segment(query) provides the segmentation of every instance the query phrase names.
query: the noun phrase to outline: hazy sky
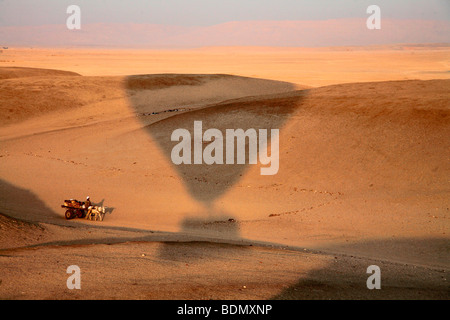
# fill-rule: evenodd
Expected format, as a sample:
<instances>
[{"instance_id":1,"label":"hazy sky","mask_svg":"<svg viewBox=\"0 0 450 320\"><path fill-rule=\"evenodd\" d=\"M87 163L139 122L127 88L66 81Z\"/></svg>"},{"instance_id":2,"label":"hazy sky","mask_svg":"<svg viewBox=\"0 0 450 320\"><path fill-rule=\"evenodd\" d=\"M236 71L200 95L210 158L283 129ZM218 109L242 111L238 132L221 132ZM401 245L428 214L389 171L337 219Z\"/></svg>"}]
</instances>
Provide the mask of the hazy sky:
<instances>
[{"instance_id":1,"label":"hazy sky","mask_svg":"<svg viewBox=\"0 0 450 320\"><path fill-rule=\"evenodd\" d=\"M380 6L382 18L439 20L450 20L450 0L135 0L131 1L121 0L0 0L0 26L42 25L49 24L64 24L67 18L66 9L68 5L74 4L79 5L81 9L82 23L143 23L194 26L204 26L218 24L231 21L256 20L320 20L359 17L367 18L366 9L371 3Z\"/></svg>"}]
</instances>

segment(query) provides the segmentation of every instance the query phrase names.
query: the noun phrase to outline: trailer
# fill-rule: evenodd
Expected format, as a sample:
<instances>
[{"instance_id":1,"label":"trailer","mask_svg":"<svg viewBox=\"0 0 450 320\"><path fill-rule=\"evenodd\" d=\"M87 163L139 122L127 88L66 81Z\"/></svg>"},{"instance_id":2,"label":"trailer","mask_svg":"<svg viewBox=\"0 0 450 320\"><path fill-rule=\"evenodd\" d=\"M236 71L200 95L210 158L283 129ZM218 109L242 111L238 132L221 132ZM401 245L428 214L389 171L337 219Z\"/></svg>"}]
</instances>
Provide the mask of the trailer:
<instances>
[{"instance_id":1,"label":"trailer","mask_svg":"<svg viewBox=\"0 0 450 320\"><path fill-rule=\"evenodd\" d=\"M66 219L68 220L76 218L83 218L85 217L87 212L87 208L84 207L84 202L79 201L74 199L69 199L71 200L64 200L64 204L60 206L66 209L65 216Z\"/></svg>"}]
</instances>

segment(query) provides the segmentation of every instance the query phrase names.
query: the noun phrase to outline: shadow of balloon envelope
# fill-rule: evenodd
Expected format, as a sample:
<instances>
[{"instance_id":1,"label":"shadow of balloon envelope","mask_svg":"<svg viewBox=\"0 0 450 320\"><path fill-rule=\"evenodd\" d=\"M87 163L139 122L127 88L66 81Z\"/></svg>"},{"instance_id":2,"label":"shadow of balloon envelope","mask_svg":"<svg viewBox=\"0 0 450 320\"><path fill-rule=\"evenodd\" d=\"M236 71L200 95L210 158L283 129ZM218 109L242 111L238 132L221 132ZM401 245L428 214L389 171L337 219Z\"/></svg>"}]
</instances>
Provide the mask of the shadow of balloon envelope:
<instances>
[{"instance_id":1,"label":"shadow of balloon envelope","mask_svg":"<svg viewBox=\"0 0 450 320\"><path fill-rule=\"evenodd\" d=\"M226 159L227 150L225 150L227 129L241 129L245 132L253 128L259 137L259 129L267 131L267 145L269 150L272 128L282 132L282 128L285 123L294 113L297 109L302 96L298 92L289 95L284 94L259 97L253 97L238 99L187 112L172 112L173 116L147 125L148 118L140 117L145 125L144 129L158 145L168 160L172 164L185 185L190 195L196 200L204 203L207 207L234 185L253 164L249 164L249 139L245 139L245 163L238 164L237 153L237 140L234 144L234 164ZM210 129L215 129L221 132L223 136L223 164L208 164L203 161L197 164L194 158L195 152L194 148L195 142L194 122L200 122L202 129L201 136ZM172 140L173 131L183 129L189 132L191 140L191 147L190 164L183 163L175 164L172 160L172 151L181 142ZM142 102L134 95L129 94L131 104L135 109L136 113L142 112ZM136 89L136 78L130 76L125 86L129 90ZM202 155L206 147L215 141L214 136L211 141L202 140ZM194 75L188 75L188 85L200 85L196 82L192 83ZM149 75L149 88L153 88L154 79ZM270 165L261 165L258 157L256 166L265 167ZM175 109L180 106L168 106L167 109ZM140 84L139 89L145 88L145 84ZM186 85L182 80L180 85ZM151 100L147 104L151 106Z\"/></svg>"},{"instance_id":2,"label":"shadow of balloon envelope","mask_svg":"<svg viewBox=\"0 0 450 320\"><path fill-rule=\"evenodd\" d=\"M252 166L257 166L261 168L271 166L261 164L259 154L265 152L272 157L280 155L270 155L271 143L271 132L278 130L282 134L282 128L291 116L297 111L304 94L298 91L287 93L248 97L231 100L186 112L171 112L170 117L153 122L147 117L152 117L142 104L142 99L136 94L136 90L147 90L162 89L161 85L168 87L174 85L191 86L198 86L218 75L143 75L128 77L125 83L131 105L139 116L144 125L143 129L151 136L167 159L173 166L186 187L191 197L204 205L205 211L194 214L194 218L187 218L181 222L181 230L203 229L219 221L226 222L237 219L231 213L227 213L215 208L214 202L223 195L238 182L244 173ZM258 147L257 153L258 157L256 164L249 164L249 139L245 138L245 162L238 165L238 142L234 140L233 164L227 159L226 144L226 129L241 129L245 132L250 129L258 134L258 146L260 130L265 130L267 134L267 150L262 150ZM216 143L215 136L209 141L203 137L204 133L210 129L221 132L223 139L223 145L222 164L213 163L208 165L205 161L196 164L194 146L198 140L198 132L195 132L195 123L201 123L201 154L212 143ZM172 157L173 150L180 143L180 139L173 139L172 134L180 128L189 134L191 150L189 156L190 160L183 163L175 164ZM182 106L167 106L167 110L183 110ZM230 230L235 237L239 239L239 230ZM148 107L153 102L148 101ZM228 227L234 228L231 223Z\"/></svg>"}]
</instances>

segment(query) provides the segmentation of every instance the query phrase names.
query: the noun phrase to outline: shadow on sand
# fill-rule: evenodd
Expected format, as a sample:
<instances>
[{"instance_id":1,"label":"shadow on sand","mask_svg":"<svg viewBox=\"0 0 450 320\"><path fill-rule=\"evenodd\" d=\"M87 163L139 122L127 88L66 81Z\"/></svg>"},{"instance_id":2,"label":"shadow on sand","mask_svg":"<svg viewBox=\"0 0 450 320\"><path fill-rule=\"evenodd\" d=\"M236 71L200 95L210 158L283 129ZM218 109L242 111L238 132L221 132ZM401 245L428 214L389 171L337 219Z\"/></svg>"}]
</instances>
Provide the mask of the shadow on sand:
<instances>
[{"instance_id":1,"label":"shadow on sand","mask_svg":"<svg viewBox=\"0 0 450 320\"><path fill-rule=\"evenodd\" d=\"M38 222L43 220L42 217L46 220L54 220L55 218L60 219L63 215L55 212L50 208L40 199L33 192L13 185L3 180L0 180L0 208L3 213L16 218L21 218ZM28 213L24 217L23 213Z\"/></svg>"},{"instance_id":2,"label":"shadow on sand","mask_svg":"<svg viewBox=\"0 0 450 320\"><path fill-rule=\"evenodd\" d=\"M101 201L96 203L92 202L92 205L102 207L106 208L105 209L105 215L110 214L114 211L115 207L105 206L104 203L105 199L103 198Z\"/></svg>"},{"instance_id":3,"label":"shadow on sand","mask_svg":"<svg viewBox=\"0 0 450 320\"><path fill-rule=\"evenodd\" d=\"M295 283L271 298L277 300L291 300L318 299L322 300L357 299L371 300L376 299L409 299L416 300L427 299L448 300L450 296L450 290L448 284L448 278L450 255L450 245L447 238L407 238L394 240L390 239L373 241L366 241L344 246L325 248L329 253L320 253L328 256L328 263L323 267L309 271ZM380 289L368 289L367 280L373 273L366 269L373 264L380 268ZM373 258L363 258L369 255Z\"/></svg>"},{"instance_id":4,"label":"shadow on sand","mask_svg":"<svg viewBox=\"0 0 450 320\"><path fill-rule=\"evenodd\" d=\"M262 97L252 97L232 100L188 112L174 112L172 117L147 125L148 121L147 117L139 117L145 125L144 129L158 144L167 159L174 167L183 181L192 197L198 201L202 202L210 209L212 202L219 197L235 184L249 167L248 161L249 139L246 138L245 150L246 155L245 164L227 164L224 149L223 158L223 164L205 164L204 160L201 164L194 164L194 148L192 147L191 158L191 164L173 164L171 157L172 150L180 142L171 140L171 135L175 129L187 129L191 136L191 147L194 140L194 121L202 121L202 134L207 130L212 128L220 130L225 138L225 129L256 129L267 129L268 135L268 143L270 143L270 129L281 129L287 120L294 114L303 96L296 94L286 98L284 94L281 96L273 95ZM131 106L135 108L137 114L143 110L142 101L130 92L136 88L149 90L158 89L163 85L192 86L200 85L211 77L233 77L225 75L171 75L144 75L128 77L125 86L127 90ZM213 142L203 140L203 150ZM235 140L234 161L237 162L236 155L236 142ZM167 106L169 110L180 106ZM147 105L151 108L151 101ZM225 177L226 183L222 183Z\"/></svg>"},{"instance_id":5,"label":"shadow on sand","mask_svg":"<svg viewBox=\"0 0 450 320\"><path fill-rule=\"evenodd\" d=\"M181 232L207 229L213 231L221 227L227 226L235 238L239 239L239 230L230 223L236 219L232 213L226 213L215 210L215 200L236 184L249 167L249 138L245 138L245 164L237 164L237 139L234 140L234 164L227 163L225 145L226 147L225 134L227 129L242 129L246 131L253 128L258 134L260 129L266 129L268 150L270 147L271 129L281 129L286 122L295 112L303 96L297 92L289 96L285 94L242 98L212 105L208 107L186 112L178 112L180 106L167 106L168 110L174 111L169 118L152 122L147 118L155 115L144 113L145 106L135 90L152 90L175 86L185 86L187 91L191 86L200 86L211 79L230 78L235 76L223 75L142 75L128 77L125 85L131 105L144 125L144 129L159 146L163 153L178 173L192 198L203 204L205 208L204 212L193 213L194 218L186 218L181 225ZM202 136L207 129L217 129L223 134L223 164L206 164L203 160L202 164L194 164L194 121L202 121ZM174 165L171 156L172 150L180 141L171 141L172 132L178 129L185 129L190 132L191 142L191 164ZM216 140L207 141L203 138L202 151ZM151 109L151 100L147 104ZM259 161L255 165L261 165Z\"/></svg>"}]
</instances>

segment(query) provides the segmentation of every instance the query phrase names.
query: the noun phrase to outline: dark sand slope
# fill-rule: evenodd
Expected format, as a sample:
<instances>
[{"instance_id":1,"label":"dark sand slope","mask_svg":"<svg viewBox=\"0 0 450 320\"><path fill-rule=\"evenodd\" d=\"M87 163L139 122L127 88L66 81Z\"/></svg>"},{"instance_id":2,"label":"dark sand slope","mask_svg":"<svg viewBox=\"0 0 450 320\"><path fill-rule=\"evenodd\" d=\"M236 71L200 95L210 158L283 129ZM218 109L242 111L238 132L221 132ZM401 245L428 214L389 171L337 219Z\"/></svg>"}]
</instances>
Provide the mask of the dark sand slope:
<instances>
[{"instance_id":1,"label":"dark sand slope","mask_svg":"<svg viewBox=\"0 0 450 320\"><path fill-rule=\"evenodd\" d=\"M15 67L0 67L0 79L24 78L25 77L38 77L47 76L51 77L58 76L80 76L80 74L73 72L60 70L48 69L35 68Z\"/></svg>"}]
</instances>

